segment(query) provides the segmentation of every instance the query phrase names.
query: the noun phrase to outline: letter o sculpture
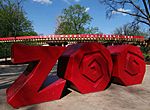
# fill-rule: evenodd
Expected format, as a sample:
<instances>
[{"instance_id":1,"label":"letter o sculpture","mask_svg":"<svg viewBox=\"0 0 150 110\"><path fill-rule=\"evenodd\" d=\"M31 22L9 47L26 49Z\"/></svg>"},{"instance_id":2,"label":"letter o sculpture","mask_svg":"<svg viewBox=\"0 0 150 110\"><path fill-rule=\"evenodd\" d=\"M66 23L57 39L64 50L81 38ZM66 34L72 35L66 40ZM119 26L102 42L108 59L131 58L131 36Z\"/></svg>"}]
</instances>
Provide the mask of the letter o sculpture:
<instances>
[{"instance_id":1,"label":"letter o sculpture","mask_svg":"<svg viewBox=\"0 0 150 110\"><path fill-rule=\"evenodd\" d=\"M102 44L98 43L80 43L78 44L77 44L69 46L59 59L58 66L58 70L57 70L59 78L60 77L62 77L68 81L80 92L84 94L84 93L88 93L93 92L100 91L105 89L109 83L111 78L112 66L112 61L110 53Z\"/></svg>"},{"instance_id":2,"label":"letter o sculpture","mask_svg":"<svg viewBox=\"0 0 150 110\"><path fill-rule=\"evenodd\" d=\"M114 83L126 86L138 84L141 84L145 73L145 65L144 58L141 51L139 47L131 45L121 45L117 46L109 46L108 48L112 56L113 64L112 81Z\"/></svg>"}]
</instances>

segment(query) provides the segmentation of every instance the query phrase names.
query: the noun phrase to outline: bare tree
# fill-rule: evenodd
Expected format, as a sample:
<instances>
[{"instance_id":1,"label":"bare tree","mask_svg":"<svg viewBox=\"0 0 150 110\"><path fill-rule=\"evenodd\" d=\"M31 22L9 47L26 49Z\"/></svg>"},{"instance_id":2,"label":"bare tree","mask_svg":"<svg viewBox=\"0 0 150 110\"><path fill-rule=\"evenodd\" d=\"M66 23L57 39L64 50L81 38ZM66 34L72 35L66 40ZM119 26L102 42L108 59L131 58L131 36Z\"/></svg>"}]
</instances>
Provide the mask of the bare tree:
<instances>
[{"instance_id":1,"label":"bare tree","mask_svg":"<svg viewBox=\"0 0 150 110\"><path fill-rule=\"evenodd\" d=\"M99 0L100 2L101 3L107 6L107 9L106 14L108 18L111 18L111 16L117 13L120 13L132 16L133 18L134 16L134 19L133 24L136 25L140 23L146 24L146 25L150 26L150 0Z\"/></svg>"},{"instance_id":2,"label":"bare tree","mask_svg":"<svg viewBox=\"0 0 150 110\"><path fill-rule=\"evenodd\" d=\"M130 26L132 25L128 23L124 25L115 29L113 33L114 34L119 35L123 35L136 36L145 36L143 37L147 38L149 34L147 34L149 33L144 30L139 27L141 26L137 26L139 25L132 27L134 26Z\"/></svg>"}]
</instances>

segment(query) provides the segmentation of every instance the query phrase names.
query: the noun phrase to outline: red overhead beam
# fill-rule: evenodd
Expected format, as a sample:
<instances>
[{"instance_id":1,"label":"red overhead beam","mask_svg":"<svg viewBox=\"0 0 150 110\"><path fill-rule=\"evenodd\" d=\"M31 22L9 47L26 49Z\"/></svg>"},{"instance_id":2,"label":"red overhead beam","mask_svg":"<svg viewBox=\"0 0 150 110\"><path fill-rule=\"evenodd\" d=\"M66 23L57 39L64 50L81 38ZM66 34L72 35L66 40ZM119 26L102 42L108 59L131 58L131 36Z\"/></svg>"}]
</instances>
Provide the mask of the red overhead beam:
<instances>
[{"instance_id":1,"label":"red overhead beam","mask_svg":"<svg viewBox=\"0 0 150 110\"><path fill-rule=\"evenodd\" d=\"M132 40L130 41L134 40L139 41L144 41L144 37L142 36L129 36L115 35L99 34L73 34L71 35L55 35L39 36L26 36L12 37L0 38L0 41L3 42L12 42L16 40L16 41L23 40L58 40L62 41L69 40L130 40L128 41Z\"/></svg>"}]
</instances>

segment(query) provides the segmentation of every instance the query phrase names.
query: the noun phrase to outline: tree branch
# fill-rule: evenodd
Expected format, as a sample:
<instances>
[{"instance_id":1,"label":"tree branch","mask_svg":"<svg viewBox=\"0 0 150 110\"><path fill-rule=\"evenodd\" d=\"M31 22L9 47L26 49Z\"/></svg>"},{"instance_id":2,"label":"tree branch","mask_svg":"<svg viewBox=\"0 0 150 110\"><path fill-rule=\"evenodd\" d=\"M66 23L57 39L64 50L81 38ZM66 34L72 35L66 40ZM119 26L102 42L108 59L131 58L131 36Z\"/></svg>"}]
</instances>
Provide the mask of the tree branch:
<instances>
[{"instance_id":1,"label":"tree branch","mask_svg":"<svg viewBox=\"0 0 150 110\"><path fill-rule=\"evenodd\" d=\"M147 13L146 15L143 10L138 6L131 0L130 1L130 3L138 10L146 17L147 17Z\"/></svg>"},{"instance_id":2,"label":"tree branch","mask_svg":"<svg viewBox=\"0 0 150 110\"><path fill-rule=\"evenodd\" d=\"M137 19L139 20L136 21L141 22L148 25L149 27L150 25L148 22L141 20Z\"/></svg>"},{"instance_id":3,"label":"tree branch","mask_svg":"<svg viewBox=\"0 0 150 110\"><path fill-rule=\"evenodd\" d=\"M146 20L147 20L147 18L137 14L131 13L124 11L120 11L114 7L110 4L106 4L110 6L108 7L111 7L114 11L126 14L136 17L142 18Z\"/></svg>"},{"instance_id":4,"label":"tree branch","mask_svg":"<svg viewBox=\"0 0 150 110\"><path fill-rule=\"evenodd\" d=\"M149 26L150 24L150 0L137 0L144 4L144 7L140 5L139 7L137 3L136 5L136 2L132 0L99 0L100 2L101 3L102 3L107 6L108 6L108 8L106 12L107 16L107 17L111 17L113 14L112 12L114 11L120 13L126 14L131 16L136 18L134 19L137 20L138 18L139 22L140 22L145 24ZM132 8L129 9L133 8L134 11L134 8L137 12L122 10L119 10L119 8L120 8L124 9L127 5L128 8L128 6Z\"/></svg>"},{"instance_id":5,"label":"tree branch","mask_svg":"<svg viewBox=\"0 0 150 110\"><path fill-rule=\"evenodd\" d=\"M150 14L145 0L142 0L147 14L148 18L150 18ZM150 5L150 4L149 3L149 5Z\"/></svg>"}]
</instances>

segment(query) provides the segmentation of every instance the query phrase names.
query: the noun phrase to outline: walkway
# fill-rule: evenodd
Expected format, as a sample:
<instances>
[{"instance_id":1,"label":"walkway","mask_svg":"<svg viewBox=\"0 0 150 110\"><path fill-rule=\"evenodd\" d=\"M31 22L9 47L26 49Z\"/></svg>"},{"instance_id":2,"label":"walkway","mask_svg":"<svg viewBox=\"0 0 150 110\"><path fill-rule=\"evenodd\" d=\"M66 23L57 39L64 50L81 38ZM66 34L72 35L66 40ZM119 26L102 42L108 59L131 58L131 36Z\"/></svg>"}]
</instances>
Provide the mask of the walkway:
<instances>
[{"instance_id":1,"label":"walkway","mask_svg":"<svg viewBox=\"0 0 150 110\"><path fill-rule=\"evenodd\" d=\"M38 104L18 109L19 110L150 110L150 66L147 66L146 73L143 83L143 84L126 87L113 84L107 89L105 91L94 93L87 94L83 95L79 93L72 90L71 89L72 92L68 95L59 100L55 101ZM8 66L2 65L0 65L0 83L7 81L11 82L13 80L17 78L18 74L19 73L24 70L26 66L25 65L21 66L21 65L14 66L6 65ZM11 106L7 104L6 99L6 95L5 93L6 89L0 89L0 110L14 110Z\"/></svg>"}]
</instances>

